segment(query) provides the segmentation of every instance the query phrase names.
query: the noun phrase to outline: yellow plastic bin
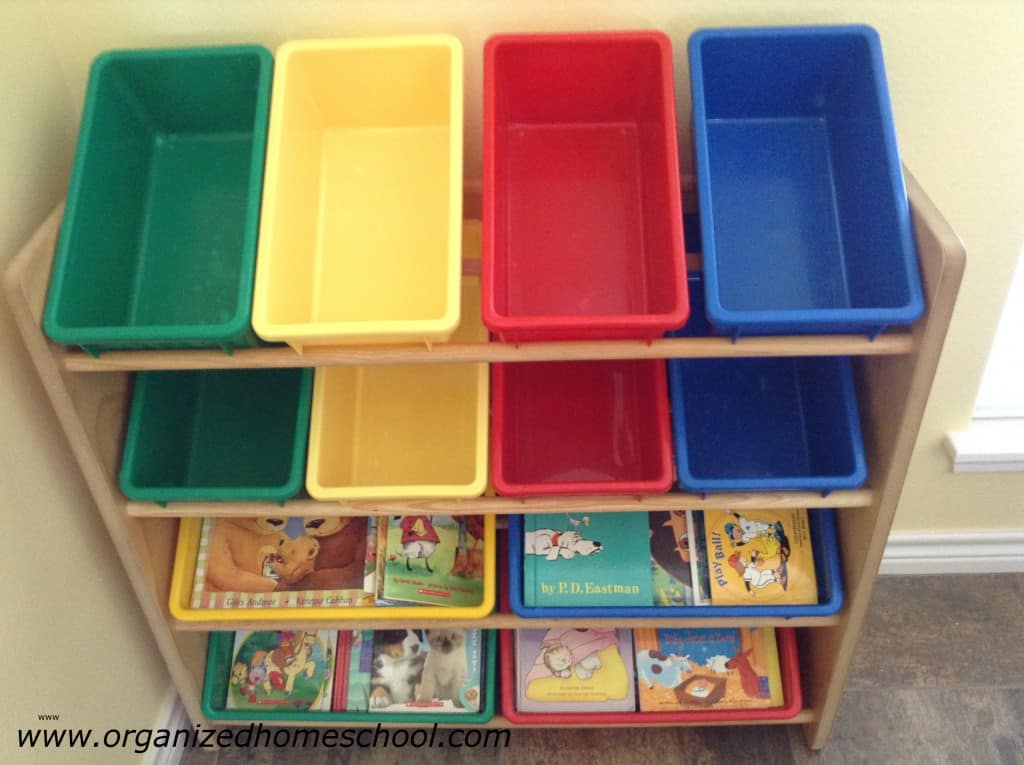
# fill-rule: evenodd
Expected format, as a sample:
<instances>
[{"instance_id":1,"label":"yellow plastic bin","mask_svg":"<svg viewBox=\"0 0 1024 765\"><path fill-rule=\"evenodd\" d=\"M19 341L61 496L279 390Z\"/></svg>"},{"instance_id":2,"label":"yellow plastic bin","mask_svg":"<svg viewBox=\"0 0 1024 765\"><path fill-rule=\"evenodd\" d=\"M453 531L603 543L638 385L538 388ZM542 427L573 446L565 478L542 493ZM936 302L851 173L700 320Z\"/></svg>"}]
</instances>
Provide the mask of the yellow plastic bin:
<instances>
[{"instance_id":1,"label":"yellow plastic bin","mask_svg":"<svg viewBox=\"0 0 1024 765\"><path fill-rule=\"evenodd\" d=\"M484 519L484 562L483 597L480 605L453 607L421 605L400 606L311 607L235 608L192 608L191 601L197 559L199 552L203 522L203 518L181 518L169 596L169 610L177 621L190 623L244 623L249 624L286 623L290 620L301 621L323 621L325 628L336 622L371 621L391 621L413 623L417 620L442 619L465 621L482 619L493 612L496 601L496 527L494 515L485 515Z\"/></svg>"},{"instance_id":2,"label":"yellow plastic bin","mask_svg":"<svg viewBox=\"0 0 1024 765\"><path fill-rule=\"evenodd\" d=\"M481 496L487 481L489 375L486 363L397 366L334 367L318 369L315 377L306 483L309 495L322 500L353 499L392 499ZM489 335L480 317L480 276L462 276L462 323L452 338L453 342L486 342ZM467 221L463 230L464 258L480 258L481 222Z\"/></svg>"},{"instance_id":3,"label":"yellow plastic bin","mask_svg":"<svg viewBox=\"0 0 1024 765\"><path fill-rule=\"evenodd\" d=\"M299 351L306 345L445 341L459 324L460 241L462 186L463 61L461 44L455 37L441 35L289 42L279 48L276 56L253 309L253 328L265 340L287 342Z\"/></svg>"}]
</instances>

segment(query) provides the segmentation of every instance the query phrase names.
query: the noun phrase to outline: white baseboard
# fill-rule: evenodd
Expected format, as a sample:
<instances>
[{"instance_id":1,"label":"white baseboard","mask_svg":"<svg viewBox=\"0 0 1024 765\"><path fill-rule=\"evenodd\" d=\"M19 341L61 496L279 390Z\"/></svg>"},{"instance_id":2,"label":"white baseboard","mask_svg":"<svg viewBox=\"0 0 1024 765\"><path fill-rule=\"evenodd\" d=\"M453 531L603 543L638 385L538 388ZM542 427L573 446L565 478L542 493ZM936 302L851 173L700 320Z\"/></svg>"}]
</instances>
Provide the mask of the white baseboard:
<instances>
[{"instance_id":1,"label":"white baseboard","mask_svg":"<svg viewBox=\"0 0 1024 765\"><path fill-rule=\"evenodd\" d=\"M154 729L165 729L173 732L182 729L191 729L192 725L185 709L174 687L170 686L154 725ZM147 753L144 761L146 765L179 765L186 751L187 747L183 746L152 749Z\"/></svg>"},{"instance_id":2,"label":"white baseboard","mask_svg":"<svg viewBox=\"0 0 1024 765\"><path fill-rule=\"evenodd\" d=\"M1024 572L1024 530L1008 530L991 532L933 533L929 532L895 533L890 536L884 553L880 571L883 575L973 574Z\"/></svg>"}]
</instances>

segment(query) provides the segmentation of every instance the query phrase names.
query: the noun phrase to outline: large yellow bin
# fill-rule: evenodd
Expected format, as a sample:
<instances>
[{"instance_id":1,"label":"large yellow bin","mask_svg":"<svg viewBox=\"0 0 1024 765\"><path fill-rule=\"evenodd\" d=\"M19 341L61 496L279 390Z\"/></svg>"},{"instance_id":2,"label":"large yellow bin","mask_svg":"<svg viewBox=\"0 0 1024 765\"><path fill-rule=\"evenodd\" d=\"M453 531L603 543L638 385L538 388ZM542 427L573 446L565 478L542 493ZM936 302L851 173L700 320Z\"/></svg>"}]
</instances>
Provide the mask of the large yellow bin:
<instances>
[{"instance_id":1,"label":"large yellow bin","mask_svg":"<svg viewBox=\"0 0 1024 765\"><path fill-rule=\"evenodd\" d=\"M487 363L459 364L333 367L317 369L315 377L306 481L308 494L320 500L473 497L483 494L487 480L489 379ZM489 336L480 316L480 276L462 276L462 321L451 342L486 342ZM465 258L479 258L481 230L479 221L467 221L463 233Z\"/></svg>"},{"instance_id":2,"label":"large yellow bin","mask_svg":"<svg viewBox=\"0 0 1024 765\"><path fill-rule=\"evenodd\" d=\"M455 37L439 35L385 38L288 42L277 50L271 108L252 319L254 330L265 340L287 342L301 352L302 346L447 340L459 322L460 239L462 188L463 65L461 44Z\"/></svg>"}]
</instances>

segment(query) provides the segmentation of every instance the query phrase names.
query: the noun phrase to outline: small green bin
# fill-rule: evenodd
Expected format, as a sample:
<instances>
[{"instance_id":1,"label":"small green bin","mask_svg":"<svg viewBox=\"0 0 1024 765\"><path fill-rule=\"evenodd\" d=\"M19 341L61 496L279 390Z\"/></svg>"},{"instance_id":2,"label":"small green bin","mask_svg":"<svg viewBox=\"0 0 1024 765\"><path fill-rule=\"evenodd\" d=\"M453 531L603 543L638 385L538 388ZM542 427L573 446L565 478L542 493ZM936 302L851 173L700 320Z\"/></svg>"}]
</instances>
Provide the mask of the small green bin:
<instances>
[{"instance_id":1,"label":"small green bin","mask_svg":"<svg viewBox=\"0 0 1024 765\"><path fill-rule=\"evenodd\" d=\"M268 370L212 370L139 373L136 380L120 479L122 492L131 499L163 503L173 501L284 501L298 494L303 484L310 415L313 369L272 369Z\"/></svg>"},{"instance_id":2,"label":"small green bin","mask_svg":"<svg viewBox=\"0 0 1024 765\"><path fill-rule=\"evenodd\" d=\"M336 722L342 725L347 722L379 723L395 723L407 725L428 724L469 726L486 724L494 717L497 691L496 666L498 636L496 631L484 631L484 666L481 681L482 702L480 710L474 713L451 713L447 714L411 713L296 711L269 711L258 713L248 710L225 709L235 632L211 632L209 638L206 671L202 700L203 714L211 721L246 722L263 722L270 724L277 722Z\"/></svg>"},{"instance_id":3,"label":"small green bin","mask_svg":"<svg viewBox=\"0 0 1024 765\"><path fill-rule=\"evenodd\" d=\"M44 331L58 343L80 346L94 354L106 349L220 347L226 351L259 343L251 328L251 309L273 62L270 52L258 45L172 49L115 51L102 54L93 62L62 226L57 246L44 320Z\"/></svg>"}]
</instances>

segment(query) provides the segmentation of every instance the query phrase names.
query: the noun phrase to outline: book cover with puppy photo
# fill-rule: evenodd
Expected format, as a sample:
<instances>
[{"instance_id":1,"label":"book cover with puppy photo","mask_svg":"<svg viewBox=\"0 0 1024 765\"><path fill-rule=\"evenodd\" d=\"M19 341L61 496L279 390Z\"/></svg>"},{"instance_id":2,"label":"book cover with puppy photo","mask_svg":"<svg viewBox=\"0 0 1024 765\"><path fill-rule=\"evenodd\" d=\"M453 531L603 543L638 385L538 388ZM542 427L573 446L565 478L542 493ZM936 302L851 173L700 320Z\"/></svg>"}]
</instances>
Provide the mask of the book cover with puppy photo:
<instances>
[{"instance_id":1,"label":"book cover with puppy photo","mask_svg":"<svg viewBox=\"0 0 1024 765\"><path fill-rule=\"evenodd\" d=\"M451 606L477 606L483 601L484 553L484 522L481 516L408 515L390 517L381 523L381 542L379 546L377 578L378 602L385 601Z\"/></svg>"},{"instance_id":2,"label":"book cover with puppy photo","mask_svg":"<svg viewBox=\"0 0 1024 765\"><path fill-rule=\"evenodd\" d=\"M685 711L719 709L750 709L782 706L783 700L779 660L774 630L770 628L729 628L679 629L639 629L635 631L637 684L640 711Z\"/></svg>"},{"instance_id":3,"label":"book cover with puppy photo","mask_svg":"<svg viewBox=\"0 0 1024 765\"><path fill-rule=\"evenodd\" d=\"M532 514L524 517L523 599L526 606L650 606L654 605L653 594L650 531L647 513L621 512L601 512L590 515L562 514Z\"/></svg>"},{"instance_id":4,"label":"book cover with puppy photo","mask_svg":"<svg viewBox=\"0 0 1024 765\"><path fill-rule=\"evenodd\" d=\"M354 517L300 518L222 518L204 518L192 591L192 608L256 608L373 605L373 594L364 590L367 583L367 519Z\"/></svg>"},{"instance_id":5,"label":"book cover with puppy photo","mask_svg":"<svg viewBox=\"0 0 1024 765\"><path fill-rule=\"evenodd\" d=\"M633 648L632 632L628 629L580 629L560 627L548 630L517 630L515 636L517 707L520 712L619 712L635 710L635 685L632 656Z\"/></svg>"},{"instance_id":6,"label":"book cover with puppy photo","mask_svg":"<svg viewBox=\"0 0 1024 765\"><path fill-rule=\"evenodd\" d=\"M370 712L444 713L474 713L480 711L484 646L484 631L455 628L423 629L374 630L370 642L372 646L369 674L369 695L368 704Z\"/></svg>"},{"instance_id":7,"label":"book cover with puppy photo","mask_svg":"<svg viewBox=\"0 0 1024 765\"><path fill-rule=\"evenodd\" d=\"M226 702L227 709L275 711L329 711L332 706L332 687L335 675L337 631L331 630L308 631L291 630L287 631L237 631L235 637Z\"/></svg>"}]
</instances>

